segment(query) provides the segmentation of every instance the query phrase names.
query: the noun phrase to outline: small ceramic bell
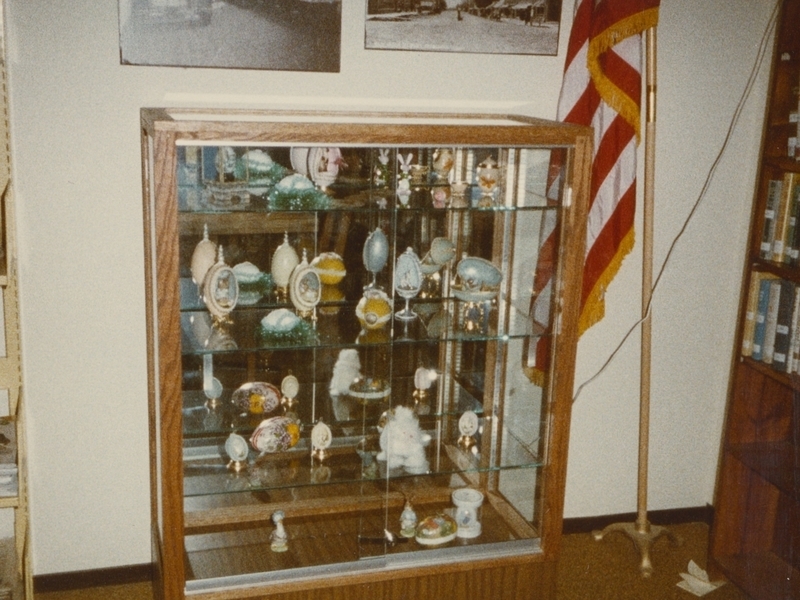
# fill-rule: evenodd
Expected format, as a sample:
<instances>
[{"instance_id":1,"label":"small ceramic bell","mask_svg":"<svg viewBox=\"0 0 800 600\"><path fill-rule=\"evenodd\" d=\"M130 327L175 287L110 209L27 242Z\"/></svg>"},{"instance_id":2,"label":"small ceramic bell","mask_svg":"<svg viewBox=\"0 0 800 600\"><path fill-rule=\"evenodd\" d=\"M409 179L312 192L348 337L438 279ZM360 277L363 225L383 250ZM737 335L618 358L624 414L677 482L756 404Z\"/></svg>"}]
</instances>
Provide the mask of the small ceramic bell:
<instances>
[{"instance_id":1,"label":"small ceramic bell","mask_svg":"<svg viewBox=\"0 0 800 600\"><path fill-rule=\"evenodd\" d=\"M400 517L400 535L405 538L414 538L416 533L416 527L418 522L418 518L410 502L406 501L405 505Z\"/></svg>"}]
</instances>

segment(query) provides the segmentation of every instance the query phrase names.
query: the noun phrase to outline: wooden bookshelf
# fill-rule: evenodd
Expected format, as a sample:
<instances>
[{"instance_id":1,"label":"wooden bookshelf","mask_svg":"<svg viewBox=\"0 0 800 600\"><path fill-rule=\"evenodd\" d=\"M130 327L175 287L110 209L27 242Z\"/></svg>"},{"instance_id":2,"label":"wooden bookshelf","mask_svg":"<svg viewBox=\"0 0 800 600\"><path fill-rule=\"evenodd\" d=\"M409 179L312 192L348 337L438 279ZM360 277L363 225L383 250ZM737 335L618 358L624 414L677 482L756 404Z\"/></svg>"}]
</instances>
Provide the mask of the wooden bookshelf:
<instances>
[{"instance_id":1,"label":"wooden bookshelf","mask_svg":"<svg viewBox=\"0 0 800 600\"><path fill-rule=\"evenodd\" d=\"M785 189L800 178L800 149L789 151L800 132L798 125L800 74L800 0L783 0L778 20L760 163L751 222L751 234L743 278L740 313L715 499L715 518L711 533L709 553L709 568L720 572L755 600L786 600L800 598L800 366L790 351L784 362L754 351L770 345L770 311L753 301L760 281L767 274L767 288L783 281L800 299L800 262L789 253L773 252L783 244L798 246L796 241L768 235L768 221L792 213L792 194ZM787 335L796 359L800 349L800 305L784 306L783 317L771 323L775 335ZM769 210L770 191L777 181L783 183L782 200L774 212ZM765 338L751 326L764 323ZM796 218L787 229L800 225Z\"/></svg>"}]
</instances>

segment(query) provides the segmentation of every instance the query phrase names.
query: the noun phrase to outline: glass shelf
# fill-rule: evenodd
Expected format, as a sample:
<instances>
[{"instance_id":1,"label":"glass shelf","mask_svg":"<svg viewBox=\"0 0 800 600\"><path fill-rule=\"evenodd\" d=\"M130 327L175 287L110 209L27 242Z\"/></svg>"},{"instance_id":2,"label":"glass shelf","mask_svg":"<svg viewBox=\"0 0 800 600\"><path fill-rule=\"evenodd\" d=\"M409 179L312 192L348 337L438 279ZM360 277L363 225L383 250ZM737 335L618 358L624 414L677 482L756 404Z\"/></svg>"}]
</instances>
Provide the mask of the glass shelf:
<instances>
[{"instance_id":1,"label":"glass shelf","mask_svg":"<svg viewBox=\"0 0 800 600\"><path fill-rule=\"evenodd\" d=\"M544 464L531 447L520 440L510 431L504 430L501 435L508 446L499 464L490 465L477 449L473 452L458 446L456 434L449 442L435 436L425 450L430 468L417 473L401 468L386 470L386 463L375 459L378 450L377 433L372 433L367 439L359 436L337 438L337 443L330 448L328 457L322 463L313 458L307 443L301 442L289 451L274 455L269 454L253 458L245 470L235 474L228 466L229 460L217 446L187 448L184 453L184 496L189 497L311 486L373 482L380 488L382 480L414 479L475 473L486 473L519 469L538 469ZM371 450L363 450L365 440L371 446Z\"/></svg>"}]
</instances>

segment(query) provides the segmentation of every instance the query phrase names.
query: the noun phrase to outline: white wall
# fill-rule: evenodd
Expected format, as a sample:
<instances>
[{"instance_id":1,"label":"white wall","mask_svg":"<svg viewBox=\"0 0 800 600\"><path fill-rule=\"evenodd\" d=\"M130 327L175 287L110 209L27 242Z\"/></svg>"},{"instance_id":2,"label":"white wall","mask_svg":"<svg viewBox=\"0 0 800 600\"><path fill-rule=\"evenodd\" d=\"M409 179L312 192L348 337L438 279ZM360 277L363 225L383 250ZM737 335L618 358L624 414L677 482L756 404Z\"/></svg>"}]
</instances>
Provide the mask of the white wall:
<instances>
[{"instance_id":1,"label":"white wall","mask_svg":"<svg viewBox=\"0 0 800 600\"><path fill-rule=\"evenodd\" d=\"M314 101L329 105L460 110L517 110L552 119L555 113L572 2L566 0L559 57L536 57L363 51L364 1L344 0L341 74L319 74L119 66L116 0L6 0L16 197L18 204L24 371L28 411L34 571L35 575L142 563L150 561L143 259L138 116L140 107L200 102L294 104ZM654 509L700 506L712 501L720 425L723 415L730 353L765 88L763 75L708 195L673 256L655 301L650 506ZM758 0L664 0L659 33L659 113L657 163L656 262L658 266L702 186L747 77L770 7ZM639 338L633 338L603 375L583 392L574 408L565 514L570 517L635 511ZM639 245L607 293L608 317L584 336L579 347L578 381L594 373L639 314Z\"/></svg>"}]
</instances>

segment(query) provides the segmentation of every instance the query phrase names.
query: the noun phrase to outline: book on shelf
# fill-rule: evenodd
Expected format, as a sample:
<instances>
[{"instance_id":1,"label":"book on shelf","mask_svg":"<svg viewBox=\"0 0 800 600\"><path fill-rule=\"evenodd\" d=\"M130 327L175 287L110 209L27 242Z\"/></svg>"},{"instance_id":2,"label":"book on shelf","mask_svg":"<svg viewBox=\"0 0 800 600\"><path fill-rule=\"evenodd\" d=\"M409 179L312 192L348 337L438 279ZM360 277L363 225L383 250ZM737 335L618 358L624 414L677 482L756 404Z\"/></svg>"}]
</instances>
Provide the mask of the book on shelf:
<instances>
[{"instance_id":1,"label":"book on shelf","mask_svg":"<svg viewBox=\"0 0 800 600\"><path fill-rule=\"evenodd\" d=\"M786 372L789 373L797 372L800 365L800 286L795 286L794 293L794 300L792 316L790 327L790 344L787 356Z\"/></svg>"},{"instance_id":2,"label":"book on shelf","mask_svg":"<svg viewBox=\"0 0 800 600\"><path fill-rule=\"evenodd\" d=\"M786 371L790 354L791 328L795 296L795 286L791 282L784 280L779 280L778 285L778 306L776 312L775 337L773 350L772 367L777 370L782 371Z\"/></svg>"},{"instance_id":3,"label":"book on shelf","mask_svg":"<svg viewBox=\"0 0 800 600\"><path fill-rule=\"evenodd\" d=\"M776 371L790 373L800 373L800 285L766 272L752 272L749 284L742 337L741 355L771 366Z\"/></svg>"},{"instance_id":4,"label":"book on shelf","mask_svg":"<svg viewBox=\"0 0 800 600\"><path fill-rule=\"evenodd\" d=\"M764 342L766 334L767 314L768 310L771 286L772 282L778 279L776 276L766 273L758 273L758 277L753 277L753 282L758 286L758 290L756 306L754 314L754 328L751 355L753 359L760 361L763 359Z\"/></svg>"},{"instance_id":5,"label":"book on shelf","mask_svg":"<svg viewBox=\"0 0 800 600\"><path fill-rule=\"evenodd\" d=\"M778 211L782 194L781 194L783 183L782 179L773 179L769 181L764 214L764 223L760 249L760 257L763 259L771 259Z\"/></svg>"},{"instance_id":6,"label":"book on shelf","mask_svg":"<svg viewBox=\"0 0 800 600\"><path fill-rule=\"evenodd\" d=\"M776 279L769 282L768 302L765 317L765 327L764 336L762 344L762 351L761 362L771 365L774 357L775 343L777 332L778 312L781 296L782 280Z\"/></svg>"},{"instance_id":7,"label":"book on shelf","mask_svg":"<svg viewBox=\"0 0 800 600\"><path fill-rule=\"evenodd\" d=\"M786 173L783 178L780 193L778 199L778 206L775 216L775 225L772 235L772 250L769 259L779 263L787 262L788 255L787 251L793 242L794 232L794 225L793 221L797 213L797 209L794 204L794 190L797 185L800 175L793 173Z\"/></svg>"},{"instance_id":8,"label":"book on shelf","mask_svg":"<svg viewBox=\"0 0 800 600\"><path fill-rule=\"evenodd\" d=\"M742 356L749 357L753 355L757 313L759 312L759 301L762 281L766 278L775 278L776 276L763 272L755 271L751 275L747 298L744 321L741 352ZM765 307L764 311L761 315L762 323L765 316Z\"/></svg>"},{"instance_id":9,"label":"book on shelf","mask_svg":"<svg viewBox=\"0 0 800 600\"><path fill-rule=\"evenodd\" d=\"M800 262L800 175L796 174L794 178L792 187L790 193L790 201L793 208L794 222L791 224L789 233L787 235L788 239L784 262L792 266L797 266Z\"/></svg>"}]
</instances>

